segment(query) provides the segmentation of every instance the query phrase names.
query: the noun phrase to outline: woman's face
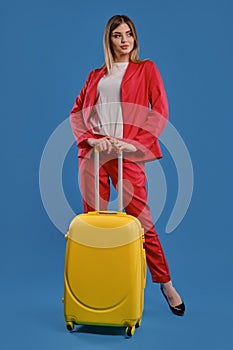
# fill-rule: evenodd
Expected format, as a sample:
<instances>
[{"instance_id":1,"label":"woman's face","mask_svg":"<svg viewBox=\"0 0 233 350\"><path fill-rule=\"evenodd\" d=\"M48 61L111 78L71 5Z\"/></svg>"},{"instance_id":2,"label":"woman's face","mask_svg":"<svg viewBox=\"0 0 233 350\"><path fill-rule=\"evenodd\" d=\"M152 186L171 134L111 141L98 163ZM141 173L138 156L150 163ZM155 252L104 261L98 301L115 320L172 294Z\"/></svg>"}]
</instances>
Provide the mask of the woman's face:
<instances>
[{"instance_id":1,"label":"woman's face","mask_svg":"<svg viewBox=\"0 0 233 350\"><path fill-rule=\"evenodd\" d=\"M111 36L111 46L114 52L114 60L119 62L120 61L129 61L130 53L133 50L134 46L134 40L132 32L129 27L126 23L122 23L112 31Z\"/></svg>"}]
</instances>

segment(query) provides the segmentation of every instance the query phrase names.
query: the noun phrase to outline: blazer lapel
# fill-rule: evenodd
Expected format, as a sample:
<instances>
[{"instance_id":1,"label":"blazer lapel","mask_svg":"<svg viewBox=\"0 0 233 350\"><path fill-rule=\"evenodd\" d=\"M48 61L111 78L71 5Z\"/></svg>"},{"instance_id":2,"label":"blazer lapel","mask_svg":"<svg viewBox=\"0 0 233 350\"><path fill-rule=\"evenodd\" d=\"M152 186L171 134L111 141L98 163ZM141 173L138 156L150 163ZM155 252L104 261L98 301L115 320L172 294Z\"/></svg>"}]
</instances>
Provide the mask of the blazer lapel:
<instances>
[{"instance_id":1,"label":"blazer lapel","mask_svg":"<svg viewBox=\"0 0 233 350\"><path fill-rule=\"evenodd\" d=\"M128 66L126 70L122 80L122 84L126 83L132 76L135 72L135 68L137 67L137 64L133 62L129 62Z\"/></svg>"},{"instance_id":2,"label":"blazer lapel","mask_svg":"<svg viewBox=\"0 0 233 350\"><path fill-rule=\"evenodd\" d=\"M101 68L93 74L93 76L90 82L88 93L86 94L84 110L83 111L83 117L85 121L86 125L88 125L90 117L91 117L94 112L95 114L95 105L97 101L98 98L97 93L97 87L100 80L106 73L107 71L107 69L103 67L104 68Z\"/></svg>"},{"instance_id":3,"label":"blazer lapel","mask_svg":"<svg viewBox=\"0 0 233 350\"><path fill-rule=\"evenodd\" d=\"M95 105L97 97L97 87L99 82L102 77L106 74L107 70L105 67L103 67L97 72L96 73L93 78L91 89L91 95L90 106L91 106Z\"/></svg>"}]
</instances>

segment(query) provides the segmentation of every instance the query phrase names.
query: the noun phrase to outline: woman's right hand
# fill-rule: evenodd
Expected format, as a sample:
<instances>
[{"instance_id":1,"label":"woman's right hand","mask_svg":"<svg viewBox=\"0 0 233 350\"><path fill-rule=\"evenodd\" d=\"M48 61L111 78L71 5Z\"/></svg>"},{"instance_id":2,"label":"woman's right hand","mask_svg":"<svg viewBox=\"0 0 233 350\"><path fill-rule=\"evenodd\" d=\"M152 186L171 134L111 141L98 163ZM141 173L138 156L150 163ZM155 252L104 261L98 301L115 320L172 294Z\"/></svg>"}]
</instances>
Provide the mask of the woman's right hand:
<instances>
[{"instance_id":1,"label":"woman's right hand","mask_svg":"<svg viewBox=\"0 0 233 350\"><path fill-rule=\"evenodd\" d=\"M107 151L108 154L112 151L113 147L112 143L110 142L108 137L105 137L101 138L88 138L87 140L88 144L92 147L96 147L97 146L100 152L105 151Z\"/></svg>"}]
</instances>

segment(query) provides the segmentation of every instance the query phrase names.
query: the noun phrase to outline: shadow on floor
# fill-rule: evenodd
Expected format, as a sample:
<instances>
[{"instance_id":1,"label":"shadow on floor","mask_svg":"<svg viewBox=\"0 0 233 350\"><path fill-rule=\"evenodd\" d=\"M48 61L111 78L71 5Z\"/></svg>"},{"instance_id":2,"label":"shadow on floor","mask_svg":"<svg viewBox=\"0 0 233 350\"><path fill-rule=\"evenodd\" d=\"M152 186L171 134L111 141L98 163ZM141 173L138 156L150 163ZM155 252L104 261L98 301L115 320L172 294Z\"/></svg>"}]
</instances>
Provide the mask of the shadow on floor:
<instances>
[{"instance_id":1,"label":"shadow on floor","mask_svg":"<svg viewBox=\"0 0 233 350\"><path fill-rule=\"evenodd\" d=\"M102 335L120 336L124 336L125 334L125 327L104 326L85 325L77 325L79 326L75 326L75 329L71 332L74 333L88 333Z\"/></svg>"}]
</instances>

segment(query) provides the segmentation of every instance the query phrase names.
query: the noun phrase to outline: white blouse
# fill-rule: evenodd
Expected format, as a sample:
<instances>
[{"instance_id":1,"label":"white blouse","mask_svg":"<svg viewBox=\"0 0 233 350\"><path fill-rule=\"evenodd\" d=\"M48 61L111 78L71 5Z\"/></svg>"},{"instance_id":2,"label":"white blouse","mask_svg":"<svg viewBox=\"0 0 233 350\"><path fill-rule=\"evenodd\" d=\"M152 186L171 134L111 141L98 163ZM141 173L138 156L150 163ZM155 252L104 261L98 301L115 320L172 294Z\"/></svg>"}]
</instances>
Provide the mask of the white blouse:
<instances>
[{"instance_id":1,"label":"white blouse","mask_svg":"<svg viewBox=\"0 0 233 350\"><path fill-rule=\"evenodd\" d=\"M99 81L97 89L98 98L96 107L98 115L97 119L91 119L91 123L93 128L93 132L96 134L114 137L117 138L123 138L123 120L121 102L121 87L122 79L128 66L128 62L117 62L113 64L112 69Z\"/></svg>"}]
</instances>

